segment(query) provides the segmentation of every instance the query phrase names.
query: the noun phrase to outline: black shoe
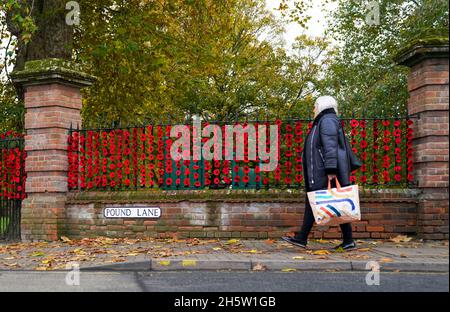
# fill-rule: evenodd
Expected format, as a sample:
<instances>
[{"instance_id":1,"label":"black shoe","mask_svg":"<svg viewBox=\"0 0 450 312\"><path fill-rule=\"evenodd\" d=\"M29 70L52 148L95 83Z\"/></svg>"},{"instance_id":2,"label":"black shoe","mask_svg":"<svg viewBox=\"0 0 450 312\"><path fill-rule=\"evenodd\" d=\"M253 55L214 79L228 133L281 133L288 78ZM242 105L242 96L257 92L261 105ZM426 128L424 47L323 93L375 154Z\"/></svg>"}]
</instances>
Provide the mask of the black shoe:
<instances>
[{"instance_id":1,"label":"black shoe","mask_svg":"<svg viewBox=\"0 0 450 312\"><path fill-rule=\"evenodd\" d=\"M350 250L356 248L356 244L353 240L352 242L344 242L339 245L335 247L334 246L334 250L342 249L345 250Z\"/></svg>"},{"instance_id":2,"label":"black shoe","mask_svg":"<svg viewBox=\"0 0 450 312\"><path fill-rule=\"evenodd\" d=\"M298 247L305 248L306 248L307 242L305 241L300 240L293 237L285 236L282 237L282 241L283 240Z\"/></svg>"}]
</instances>

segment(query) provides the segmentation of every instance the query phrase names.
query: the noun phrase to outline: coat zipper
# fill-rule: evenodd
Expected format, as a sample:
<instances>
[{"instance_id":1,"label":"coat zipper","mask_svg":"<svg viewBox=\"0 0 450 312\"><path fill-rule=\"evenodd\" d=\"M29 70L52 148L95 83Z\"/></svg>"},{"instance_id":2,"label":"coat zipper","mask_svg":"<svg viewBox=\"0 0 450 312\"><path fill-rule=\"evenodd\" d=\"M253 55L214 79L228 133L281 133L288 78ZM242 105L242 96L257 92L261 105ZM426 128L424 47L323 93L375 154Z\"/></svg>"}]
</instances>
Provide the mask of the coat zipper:
<instances>
[{"instance_id":1,"label":"coat zipper","mask_svg":"<svg viewBox=\"0 0 450 312\"><path fill-rule=\"evenodd\" d=\"M324 158L320 148L318 150L323 162L324 162Z\"/></svg>"},{"instance_id":2,"label":"coat zipper","mask_svg":"<svg viewBox=\"0 0 450 312\"><path fill-rule=\"evenodd\" d=\"M313 152L312 154L313 149L312 149L313 147L314 133L315 135L316 125L313 130L312 136L311 139L310 147L311 151L311 170L312 168L311 177L311 183L314 184L313 174L314 170L313 161Z\"/></svg>"}]
</instances>

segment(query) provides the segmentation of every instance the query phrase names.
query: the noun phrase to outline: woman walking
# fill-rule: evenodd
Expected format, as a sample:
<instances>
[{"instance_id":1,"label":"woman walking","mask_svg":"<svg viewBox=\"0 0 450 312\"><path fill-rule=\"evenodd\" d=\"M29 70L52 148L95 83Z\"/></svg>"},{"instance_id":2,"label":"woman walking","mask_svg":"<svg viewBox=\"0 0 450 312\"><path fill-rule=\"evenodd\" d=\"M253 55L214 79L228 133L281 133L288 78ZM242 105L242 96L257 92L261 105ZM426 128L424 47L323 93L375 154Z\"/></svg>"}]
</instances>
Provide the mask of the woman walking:
<instances>
[{"instance_id":1,"label":"woman walking","mask_svg":"<svg viewBox=\"0 0 450 312\"><path fill-rule=\"evenodd\" d=\"M350 186L350 163L345 141L345 135L342 129L339 118L337 117L338 107L337 102L332 96L322 96L316 100L314 108L314 119L312 128L305 141L302 158L304 173L305 188L306 192L327 189L329 179L332 188L336 187L335 179L337 179L342 187ZM303 224L300 231L295 233L295 237L282 237L282 239L299 247L306 248L308 237L315 220L307 195L306 194L305 205L305 210ZM352 237L352 228L350 223L340 225L343 238L343 243L335 247L336 249L341 248L345 250L351 249L357 247Z\"/></svg>"}]
</instances>

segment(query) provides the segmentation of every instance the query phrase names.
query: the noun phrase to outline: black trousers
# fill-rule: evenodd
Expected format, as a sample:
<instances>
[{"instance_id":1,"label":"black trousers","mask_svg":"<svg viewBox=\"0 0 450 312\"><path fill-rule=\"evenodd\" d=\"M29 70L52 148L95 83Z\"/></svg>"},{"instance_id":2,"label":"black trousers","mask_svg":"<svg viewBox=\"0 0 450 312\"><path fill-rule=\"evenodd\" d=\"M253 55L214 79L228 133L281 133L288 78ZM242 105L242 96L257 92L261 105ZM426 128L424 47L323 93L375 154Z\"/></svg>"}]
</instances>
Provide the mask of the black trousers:
<instances>
[{"instance_id":1,"label":"black trousers","mask_svg":"<svg viewBox=\"0 0 450 312\"><path fill-rule=\"evenodd\" d=\"M306 243L310 232L313 226L315 221L311 206L307 195L306 194L305 205L305 212L302 226L300 232L296 232L295 238L296 238ZM343 237L343 241L346 243L352 242L353 238L352 237L352 227L350 222L345 224L341 224L340 226Z\"/></svg>"}]
</instances>

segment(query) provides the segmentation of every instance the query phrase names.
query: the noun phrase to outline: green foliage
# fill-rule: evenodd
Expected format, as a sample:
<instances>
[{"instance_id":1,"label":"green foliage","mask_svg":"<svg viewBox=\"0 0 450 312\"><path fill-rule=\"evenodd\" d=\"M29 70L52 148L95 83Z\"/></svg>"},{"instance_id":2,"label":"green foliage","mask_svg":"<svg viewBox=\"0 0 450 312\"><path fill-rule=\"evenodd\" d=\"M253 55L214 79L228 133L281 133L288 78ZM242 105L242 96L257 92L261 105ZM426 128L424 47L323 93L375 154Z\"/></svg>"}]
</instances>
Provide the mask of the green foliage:
<instances>
[{"instance_id":1,"label":"green foliage","mask_svg":"<svg viewBox=\"0 0 450 312\"><path fill-rule=\"evenodd\" d=\"M341 104L340 113L391 114L404 112L407 98L406 81L407 69L394 64L394 58L403 46L412 40L428 37L448 38L448 3L441 0L379 0L381 19L379 25L368 25L365 21L368 1L329 0L337 5L336 10L330 12L328 29L324 39L300 35L288 53L280 43L284 20L296 21L306 32L311 2L304 0L289 1L281 0L279 8L285 19L276 19L260 0L156 0L79 0L81 24L74 29L74 59L86 72L99 78L95 84L84 91L83 117L85 125L90 126L120 121L124 123L137 123L170 115L179 119L189 114L197 113L221 119L248 116L310 116L314 99L318 94L334 94ZM7 30L7 15L23 42L31 41L36 29L30 13L30 0L5 0L0 5L0 81L0 128L20 130L23 124L23 108L14 95L8 72L14 65L17 36L12 36Z\"/></svg>"},{"instance_id":2,"label":"green foliage","mask_svg":"<svg viewBox=\"0 0 450 312\"><path fill-rule=\"evenodd\" d=\"M18 101L16 97L16 92L14 88L11 83L6 83L4 84L0 84L0 133L3 133L9 130L13 130L19 132L21 132L23 128L24 118L24 108L23 104Z\"/></svg>"},{"instance_id":3,"label":"green foliage","mask_svg":"<svg viewBox=\"0 0 450 312\"><path fill-rule=\"evenodd\" d=\"M339 0L337 9L330 14L330 26L325 36L335 39L338 47L331 63L324 83L326 87L324 92L335 94L343 105L342 110L344 114L355 112L359 114L379 114L394 115L398 113L405 114L408 95L406 79L407 69L396 65L394 59L400 50L411 41L432 36L436 36L448 38L448 2L441 0L405 1L395 1L389 0L377 1L380 9L380 25L369 25L365 20L368 13L367 4L371 1L353 1Z\"/></svg>"},{"instance_id":4,"label":"green foliage","mask_svg":"<svg viewBox=\"0 0 450 312\"><path fill-rule=\"evenodd\" d=\"M81 1L83 21L76 35L77 57L89 73L99 77L99 82L87 90L83 114L85 121L92 124L116 121L129 122L141 122L146 119L157 119L168 114L177 118L196 113L222 119L259 114L284 114L294 106L302 106L304 97L300 90L306 82L318 80L312 75L318 71L312 70L309 77L295 75L302 59L289 57L279 43L283 27L265 7L263 2L254 0L215 1L211 0L191 1L130 1L118 3L111 1ZM299 40L296 48L297 52L314 48L314 42L305 38ZM304 72L309 69L302 65Z\"/></svg>"}]
</instances>

